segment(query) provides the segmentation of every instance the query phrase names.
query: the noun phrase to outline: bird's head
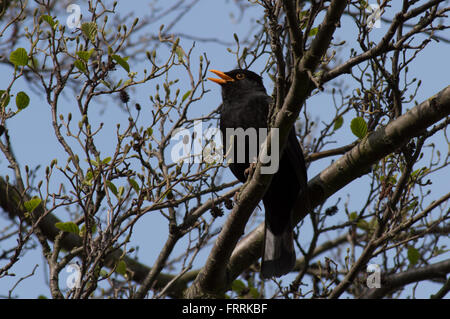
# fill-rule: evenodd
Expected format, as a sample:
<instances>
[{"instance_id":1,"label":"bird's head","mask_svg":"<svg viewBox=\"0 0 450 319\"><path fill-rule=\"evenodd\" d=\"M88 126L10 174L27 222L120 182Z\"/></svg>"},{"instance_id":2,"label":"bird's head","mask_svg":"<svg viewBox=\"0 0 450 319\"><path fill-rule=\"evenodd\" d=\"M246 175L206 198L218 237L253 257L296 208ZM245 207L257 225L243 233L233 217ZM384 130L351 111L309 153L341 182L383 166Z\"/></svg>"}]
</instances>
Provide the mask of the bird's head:
<instances>
[{"instance_id":1,"label":"bird's head","mask_svg":"<svg viewBox=\"0 0 450 319\"><path fill-rule=\"evenodd\" d=\"M240 69L236 69L228 72L224 72L215 70L209 70L213 73L220 77L218 78L207 78L210 80L221 85L222 89L223 96L229 95L228 96L242 93L251 92L256 92L261 91L266 93L263 83L262 78L257 74L251 71L247 70Z\"/></svg>"}]
</instances>

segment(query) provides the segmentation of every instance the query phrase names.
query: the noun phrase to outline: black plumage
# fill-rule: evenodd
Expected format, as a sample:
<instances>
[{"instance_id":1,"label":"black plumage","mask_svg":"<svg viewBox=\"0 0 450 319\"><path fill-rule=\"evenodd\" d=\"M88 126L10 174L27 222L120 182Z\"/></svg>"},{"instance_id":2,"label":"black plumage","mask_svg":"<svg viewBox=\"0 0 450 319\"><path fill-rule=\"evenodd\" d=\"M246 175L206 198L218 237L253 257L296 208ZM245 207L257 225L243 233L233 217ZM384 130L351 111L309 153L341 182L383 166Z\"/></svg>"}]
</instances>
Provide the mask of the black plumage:
<instances>
[{"instance_id":1,"label":"black plumage","mask_svg":"<svg viewBox=\"0 0 450 319\"><path fill-rule=\"evenodd\" d=\"M306 188L307 182L307 174L302 149L296 137L294 127L290 132L286 146L280 160L278 170L274 175L270 184L263 198L263 202L265 209L265 230L264 247L261 268L261 274L262 278L278 277L291 271L295 264L295 252L293 244L293 212L298 198ZM267 95L261 77L253 72L246 70L237 69L229 72L210 70L221 78L208 78L221 85L223 102L220 112L220 128L222 133L224 149L228 153L231 147L234 152L233 162L228 165L233 174L242 182L247 181L247 174L250 163L255 161L250 155L249 138L245 138L245 160L242 164L237 161L237 141L236 136L230 145L231 139L227 141L227 128L235 129L268 128L268 116L271 97ZM258 139L257 151L259 151L259 145L265 141Z\"/></svg>"}]
</instances>

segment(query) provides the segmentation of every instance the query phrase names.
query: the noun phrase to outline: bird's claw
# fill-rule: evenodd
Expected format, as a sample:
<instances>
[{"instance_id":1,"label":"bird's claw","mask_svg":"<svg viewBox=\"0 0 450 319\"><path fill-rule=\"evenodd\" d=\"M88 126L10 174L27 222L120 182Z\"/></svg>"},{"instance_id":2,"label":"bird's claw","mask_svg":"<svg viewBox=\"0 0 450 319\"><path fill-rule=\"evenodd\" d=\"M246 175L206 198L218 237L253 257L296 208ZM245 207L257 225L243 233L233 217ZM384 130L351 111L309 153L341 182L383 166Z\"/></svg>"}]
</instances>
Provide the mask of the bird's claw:
<instances>
[{"instance_id":1,"label":"bird's claw","mask_svg":"<svg viewBox=\"0 0 450 319\"><path fill-rule=\"evenodd\" d=\"M244 174L247 179L252 176L254 172L256 167L256 163L250 163L249 167L244 170Z\"/></svg>"},{"instance_id":2,"label":"bird's claw","mask_svg":"<svg viewBox=\"0 0 450 319\"><path fill-rule=\"evenodd\" d=\"M236 191L233 197L233 201L237 203L238 203L239 199L239 196L240 192L238 191Z\"/></svg>"}]
</instances>

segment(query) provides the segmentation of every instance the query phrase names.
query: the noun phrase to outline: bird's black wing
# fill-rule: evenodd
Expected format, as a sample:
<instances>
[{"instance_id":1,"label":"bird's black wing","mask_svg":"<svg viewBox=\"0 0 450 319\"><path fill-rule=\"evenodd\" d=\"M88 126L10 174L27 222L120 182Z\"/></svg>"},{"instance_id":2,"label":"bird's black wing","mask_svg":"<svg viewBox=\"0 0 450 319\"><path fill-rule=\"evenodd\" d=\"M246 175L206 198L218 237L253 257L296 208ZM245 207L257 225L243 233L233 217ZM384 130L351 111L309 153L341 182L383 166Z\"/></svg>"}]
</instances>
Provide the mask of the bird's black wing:
<instances>
[{"instance_id":1,"label":"bird's black wing","mask_svg":"<svg viewBox=\"0 0 450 319\"><path fill-rule=\"evenodd\" d=\"M281 157L277 173L273 176L272 181L266 193L263 198L266 210L266 218L270 229L276 234L281 234L290 225L294 206L299 195L306 189L307 179L305 163L302 149L296 137L294 127L290 132L286 146Z\"/></svg>"},{"instance_id":2,"label":"bird's black wing","mask_svg":"<svg viewBox=\"0 0 450 319\"><path fill-rule=\"evenodd\" d=\"M293 245L293 215L299 195L306 189L306 184L307 180L305 162L301 147L296 137L294 128L292 128L289 135L287 143L280 160L278 172L274 175L271 183L263 198L265 209L265 224L266 224L264 249L261 270L261 274L263 278L269 278L273 276L281 276L291 271L295 264L295 251Z\"/></svg>"},{"instance_id":3,"label":"bird's black wing","mask_svg":"<svg viewBox=\"0 0 450 319\"><path fill-rule=\"evenodd\" d=\"M259 133L258 129L267 127L267 114L271 98L265 94L258 93L250 96L247 96L234 103L229 102L223 104L221 108L220 129L222 133L223 149L224 154L228 154L231 146L234 150L234 157L230 156L233 162L229 164L229 168L238 180L244 183L246 182L247 178L245 171L254 160L249 154L249 140L246 136L244 150L245 148L245 162L238 162L236 149L238 141L235 136L231 145L229 140L227 140L230 136L227 137L227 129L233 129L242 128L243 130L252 129L256 129L257 139L257 145L256 146L259 151L259 145L263 142L259 138Z\"/></svg>"},{"instance_id":4,"label":"bird's black wing","mask_svg":"<svg viewBox=\"0 0 450 319\"><path fill-rule=\"evenodd\" d=\"M283 154L288 160L295 173L295 174L300 185L301 191L303 191L306 189L307 181L307 173L306 168L305 161L302 148L296 136L295 130L294 126L290 132L286 146Z\"/></svg>"}]
</instances>

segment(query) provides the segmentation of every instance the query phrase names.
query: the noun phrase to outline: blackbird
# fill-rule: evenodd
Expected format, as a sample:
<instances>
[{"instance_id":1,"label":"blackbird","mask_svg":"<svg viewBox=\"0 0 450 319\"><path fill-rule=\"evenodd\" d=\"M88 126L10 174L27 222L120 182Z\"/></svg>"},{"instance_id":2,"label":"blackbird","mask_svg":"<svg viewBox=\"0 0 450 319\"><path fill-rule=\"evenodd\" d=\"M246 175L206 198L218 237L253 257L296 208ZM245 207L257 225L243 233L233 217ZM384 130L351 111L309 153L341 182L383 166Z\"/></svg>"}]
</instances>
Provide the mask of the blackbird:
<instances>
[{"instance_id":1,"label":"blackbird","mask_svg":"<svg viewBox=\"0 0 450 319\"><path fill-rule=\"evenodd\" d=\"M263 198L265 213L264 247L262 256L261 273L261 278L279 277L291 271L295 264L295 252L293 242L293 215L297 200L307 186L307 176L304 158L301 146L296 137L294 127L289 134L287 143L279 161L279 165ZM233 140L227 133L227 129L241 129L246 131L253 128L257 131L268 127L268 121L269 107L273 100L267 94L261 77L255 73L248 70L237 69L227 72L210 70L220 78L208 78L212 81L221 85L223 102L220 111L220 129L222 133L224 150L229 155L231 150L231 161L229 167L236 178L245 184L251 163L255 162L264 139L257 134L257 153L252 155L250 142L256 142L247 135L239 140L235 135ZM239 160L239 151L245 151L244 160ZM239 141L244 142L244 146L239 145Z\"/></svg>"}]
</instances>

